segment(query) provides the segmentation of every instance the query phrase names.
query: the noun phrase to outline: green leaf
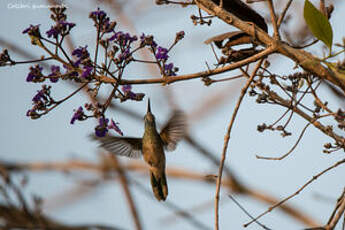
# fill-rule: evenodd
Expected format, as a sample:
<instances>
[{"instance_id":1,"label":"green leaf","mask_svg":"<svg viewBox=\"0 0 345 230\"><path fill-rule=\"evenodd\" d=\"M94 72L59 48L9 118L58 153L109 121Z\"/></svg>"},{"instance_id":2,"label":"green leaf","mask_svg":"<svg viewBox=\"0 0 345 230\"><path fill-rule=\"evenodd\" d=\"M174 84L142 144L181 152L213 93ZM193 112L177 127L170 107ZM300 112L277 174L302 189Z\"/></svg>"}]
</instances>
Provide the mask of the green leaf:
<instances>
[{"instance_id":1,"label":"green leaf","mask_svg":"<svg viewBox=\"0 0 345 230\"><path fill-rule=\"evenodd\" d=\"M316 38L320 40L331 50L333 39L333 35L332 28L326 16L321 13L309 0L305 0L304 11L304 18L308 26L312 33Z\"/></svg>"}]
</instances>

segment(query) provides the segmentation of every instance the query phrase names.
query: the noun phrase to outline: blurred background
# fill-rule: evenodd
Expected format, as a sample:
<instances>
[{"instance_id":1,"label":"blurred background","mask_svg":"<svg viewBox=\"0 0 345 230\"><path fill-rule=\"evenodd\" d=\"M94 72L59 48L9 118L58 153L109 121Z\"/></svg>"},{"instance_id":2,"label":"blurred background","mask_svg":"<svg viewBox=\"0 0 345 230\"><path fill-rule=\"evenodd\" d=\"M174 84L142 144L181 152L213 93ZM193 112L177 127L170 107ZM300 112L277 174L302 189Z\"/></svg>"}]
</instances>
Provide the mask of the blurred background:
<instances>
[{"instance_id":1,"label":"blurred background","mask_svg":"<svg viewBox=\"0 0 345 230\"><path fill-rule=\"evenodd\" d=\"M241 183L254 191L279 200L293 193L314 175L343 158L344 154L340 151L327 155L322 152L324 143L332 141L314 127L309 127L295 151L283 161L268 161L256 159L255 155L279 156L287 152L295 143L306 121L295 115L288 128L292 135L283 139L279 133L267 131L263 133L257 132L257 125L272 122L286 110L277 106L255 104L255 98L246 96L241 107L230 139L226 165ZM88 101L85 93L79 93L47 115L37 120L32 120L24 115L31 106L31 98L40 88L39 84L25 82L30 65L18 65L11 67L1 67L0 72L3 87L0 91L1 112L0 117L0 138L1 142L0 161L5 162L26 163L49 162L53 163L75 161L99 163L104 157L97 148L97 144L86 137L93 131L96 124L94 120L69 124L74 110ZM210 47L202 43L211 36L235 29L214 18L211 26L194 26L190 18L192 14L198 15L198 9L194 6L184 8L176 5L155 6L154 1L139 0L123 1L66 1L68 20L77 24L71 33L71 39L75 47L88 45L90 53L93 54L96 35L92 20L88 18L89 12L100 8L108 13L111 19L117 21L116 29L138 35L151 33L160 45L167 47L173 42L177 32L185 30L185 37L170 53L170 59L179 69L179 75L207 70L207 64L212 68L216 60ZM122 103L115 102L116 107L106 115L117 121L125 136L142 136L144 127L143 118L146 111L146 98L150 97L152 110L160 124L168 120L173 105L177 105L189 115L189 137L218 160L221 156L226 128L245 79L241 79L221 82L207 86L199 79L175 83L169 86L153 85L133 85L133 92L142 92L147 95L142 102L129 101ZM201 178L218 174L218 166L187 141L182 141L174 152L166 153L167 169L183 172L181 177L168 174L169 195L166 202L158 202L153 196L147 171L138 170L126 171L131 182L130 188L144 229L212 229L214 224L214 197L216 186ZM43 211L50 217L67 224L101 224L119 227L123 229L135 229L121 185L115 176L107 180L101 173L85 170L73 170L69 173L62 170L37 171L23 173L29 178L24 194L29 201L33 195L43 198ZM1 0L0 5L0 29L1 49L6 47L15 60L27 60L16 48L22 49L36 58L44 54L39 47L31 45L28 37L21 32L30 25L40 24L41 31L47 31L52 24L49 9L42 8L33 9L34 5L47 6L53 2L38 0ZM340 166L319 178L301 193L286 203L318 223L326 223L344 186L345 167ZM235 193L223 186L221 193L220 222L221 229L241 229L243 224L251 219L227 196L231 194L254 216L264 212L271 205L254 197ZM303 1L295 1L288 13L290 21L283 27L296 45L308 35L300 35L305 29L303 17ZM271 229L300 229L307 226L278 208L259 220ZM345 30L343 22L344 1L334 1L335 9L330 20L334 33L334 42L342 43ZM288 59L274 55L269 58L271 72L285 75L298 71L293 69L294 63ZM124 76L132 79L159 77L158 69L137 64L127 70ZM76 85L60 82L53 86L52 93L56 98L62 98L74 90ZM327 87L321 86L320 95L336 108L343 106ZM265 3L250 4L256 10L269 19L268 11ZM308 50L322 57L322 49L319 43ZM184 210L194 217L181 217L177 210ZM240 71L231 71L218 78L238 75ZM118 158L124 165L136 163L126 158ZM287 1L279 1L276 7L279 13ZM201 179L192 179L187 176L193 174L200 175ZM247 229L257 229L258 225L252 224ZM15 7L16 3L32 7ZM24 174L17 174L16 178L20 180Z\"/></svg>"}]
</instances>

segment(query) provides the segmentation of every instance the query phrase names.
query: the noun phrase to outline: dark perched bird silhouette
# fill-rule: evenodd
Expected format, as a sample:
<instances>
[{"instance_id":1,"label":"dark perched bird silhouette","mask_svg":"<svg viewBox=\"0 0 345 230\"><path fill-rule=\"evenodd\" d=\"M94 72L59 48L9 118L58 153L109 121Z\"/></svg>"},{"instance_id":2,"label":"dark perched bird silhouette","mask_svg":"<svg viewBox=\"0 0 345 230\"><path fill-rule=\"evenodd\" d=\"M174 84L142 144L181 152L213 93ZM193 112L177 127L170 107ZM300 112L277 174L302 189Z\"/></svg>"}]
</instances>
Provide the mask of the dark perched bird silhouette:
<instances>
[{"instance_id":1,"label":"dark perched bird silhouette","mask_svg":"<svg viewBox=\"0 0 345 230\"><path fill-rule=\"evenodd\" d=\"M181 110L175 110L172 116L163 128L159 134L157 131L155 118L151 111L150 100L148 100L147 112L144 118L145 122L145 130L142 138L126 137L120 137L108 136L100 138L93 137L100 142L100 147L103 148L113 154L130 157L131 158L139 158L142 154L146 163L149 165L151 184L154 195L158 201L166 200L168 193L168 187L165 172L166 159L164 150L171 151L175 150L177 144L184 136L186 132L186 116Z\"/></svg>"},{"instance_id":2,"label":"dark perched bird silhouette","mask_svg":"<svg viewBox=\"0 0 345 230\"><path fill-rule=\"evenodd\" d=\"M266 32L268 31L268 26L263 17L253 9L240 0L223 0L223 9L231 13L240 19L247 22L253 23ZM210 44L212 41L220 49L224 48L224 47L228 48L232 46L246 44L253 43L253 38L244 32L240 31L233 32L229 32L214 36L210 38L205 41L206 44ZM215 4L219 5L221 0L212 0ZM224 45L223 43L226 39L227 41Z\"/></svg>"},{"instance_id":3,"label":"dark perched bird silhouette","mask_svg":"<svg viewBox=\"0 0 345 230\"><path fill-rule=\"evenodd\" d=\"M268 31L267 25L264 18L258 13L240 0L223 0L223 8L227 11L231 13L240 19L244 21L250 22L255 24L267 33L267 29ZM220 0L212 0L215 4L219 5L220 4Z\"/></svg>"}]
</instances>

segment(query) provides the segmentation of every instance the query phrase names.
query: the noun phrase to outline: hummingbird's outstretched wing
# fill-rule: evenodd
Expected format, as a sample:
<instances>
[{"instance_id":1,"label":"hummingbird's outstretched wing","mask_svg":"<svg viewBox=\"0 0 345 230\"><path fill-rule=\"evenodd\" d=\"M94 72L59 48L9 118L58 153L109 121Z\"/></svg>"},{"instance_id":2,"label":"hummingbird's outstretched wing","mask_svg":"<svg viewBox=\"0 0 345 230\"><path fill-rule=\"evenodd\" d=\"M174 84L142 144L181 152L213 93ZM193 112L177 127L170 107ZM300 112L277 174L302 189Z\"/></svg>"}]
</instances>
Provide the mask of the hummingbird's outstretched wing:
<instances>
[{"instance_id":1,"label":"hummingbird's outstretched wing","mask_svg":"<svg viewBox=\"0 0 345 230\"><path fill-rule=\"evenodd\" d=\"M177 143L178 142L184 137L187 131L187 120L186 116L183 112L179 110L175 110L172 116L160 133L161 141L162 139L165 148L169 151L171 151L175 150Z\"/></svg>"},{"instance_id":2,"label":"hummingbird's outstretched wing","mask_svg":"<svg viewBox=\"0 0 345 230\"><path fill-rule=\"evenodd\" d=\"M100 142L100 147L111 153L122 156L124 156L132 158L140 158L142 154L142 138L123 137L105 136L107 137L97 138L95 139Z\"/></svg>"}]
</instances>

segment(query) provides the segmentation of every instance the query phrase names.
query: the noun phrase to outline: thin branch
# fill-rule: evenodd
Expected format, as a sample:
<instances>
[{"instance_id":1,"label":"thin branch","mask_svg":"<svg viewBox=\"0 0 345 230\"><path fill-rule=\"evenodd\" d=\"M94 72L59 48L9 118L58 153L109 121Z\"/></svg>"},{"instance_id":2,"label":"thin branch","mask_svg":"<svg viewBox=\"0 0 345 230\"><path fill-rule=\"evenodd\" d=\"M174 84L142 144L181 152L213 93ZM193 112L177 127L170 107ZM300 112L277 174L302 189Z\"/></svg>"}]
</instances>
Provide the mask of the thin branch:
<instances>
[{"instance_id":1,"label":"thin branch","mask_svg":"<svg viewBox=\"0 0 345 230\"><path fill-rule=\"evenodd\" d=\"M256 155L257 160L258 159L271 160L281 160L288 156L288 155L292 153L299 143L308 127L313 123L308 123L303 129L300 134L299 137L296 142L290 150L285 154L279 157L267 157Z\"/></svg>"},{"instance_id":2,"label":"thin branch","mask_svg":"<svg viewBox=\"0 0 345 230\"><path fill-rule=\"evenodd\" d=\"M244 227L248 227L250 224L259 219L263 216L270 212L284 203L290 199L297 195L303 190L310 184L324 174L329 171L335 168L340 165L345 163L345 159L344 159L337 162L331 166L322 171L314 176L298 189L296 192L289 196L272 206L267 209L268 210L264 212L255 218L251 221L245 224L244 223Z\"/></svg>"},{"instance_id":3,"label":"thin branch","mask_svg":"<svg viewBox=\"0 0 345 230\"><path fill-rule=\"evenodd\" d=\"M263 59L261 59L258 63L255 69L252 74L247 81L244 87L242 88L241 93L238 100L234 110L229 124L227 130L226 134L224 138L224 142L220 164L218 172L217 183L216 187L215 200L215 229L218 230L219 228L219 202L220 192L221 182L224 164L230 136L231 131L240 106L243 99L247 91L247 90L252 82L263 61ZM243 71L244 74L248 74L246 73Z\"/></svg>"},{"instance_id":4,"label":"thin branch","mask_svg":"<svg viewBox=\"0 0 345 230\"><path fill-rule=\"evenodd\" d=\"M279 40L280 39L279 30L278 28L276 16L273 2L271 1L273 0L269 0L267 1L268 3L270 14L271 20L273 27L274 31L274 35L273 35L276 40Z\"/></svg>"},{"instance_id":5,"label":"thin branch","mask_svg":"<svg viewBox=\"0 0 345 230\"><path fill-rule=\"evenodd\" d=\"M228 195L231 200L243 211L246 215L252 219L254 219L254 217L239 203L232 195ZM267 230L271 230L271 229L262 224L258 221L256 221L254 222L263 228L263 229Z\"/></svg>"},{"instance_id":6,"label":"thin branch","mask_svg":"<svg viewBox=\"0 0 345 230\"><path fill-rule=\"evenodd\" d=\"M140 79L132 80L128 80L122 79L119 83L120 85L133 84L170 84L175 82L182 81L210 76L220 74L228 71L233 70L256 61L265 57L275 52L275 47L271 47L264 50L263 51L243 60L237 62L223 67L216 68L216 69L199 72L191 74L182 75L176 76L167 76L163 78ZM96 79L104 83L116 83L116 80L105 76L95 76Z\"/></svg>"},{"instance_id":7,"label":"thin branch","mask_svg":"<svg viewBox=\"0 0 345 230\"><path fill-rule=\"evenodd\" d=\"M289 0L285 6L282 13L281 14L277 22L277 28L279 31L280 26L283 21L286 14L291 5L291 4L293 1L294 0Z\"/></svg>"},{"instance_id":8,"label":"thin branch","mask_svg":"<svg viewBox=\"0 0 345 230\"><path fill-rule=\"evenodd\" d=\"M345 209L345 188L342 193L337 202L336 207L333 214L328 222L328 223L325 227L326 230L333 230L337 224L340 218L344 213Z\"/></svg>"},{"instance_id":9,"label":"thin branch","mask_svg":"<svg viewBox=\"0 0 345 230\"><path fill-rule=\"evenodd\" d=\"M125 171L123 169L120 164L115 155L111 154L110 153L110 158L115 167L119 175L120 181L122 185L127 201L129 205L133 220L135 224L135 226L137 230L141 230L142 228L139 218L136 206L132 197L129 187L128 182Z\"/></svg>"}]
</instances>

